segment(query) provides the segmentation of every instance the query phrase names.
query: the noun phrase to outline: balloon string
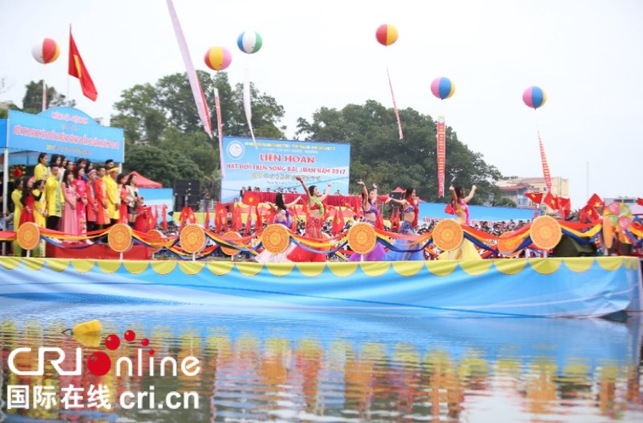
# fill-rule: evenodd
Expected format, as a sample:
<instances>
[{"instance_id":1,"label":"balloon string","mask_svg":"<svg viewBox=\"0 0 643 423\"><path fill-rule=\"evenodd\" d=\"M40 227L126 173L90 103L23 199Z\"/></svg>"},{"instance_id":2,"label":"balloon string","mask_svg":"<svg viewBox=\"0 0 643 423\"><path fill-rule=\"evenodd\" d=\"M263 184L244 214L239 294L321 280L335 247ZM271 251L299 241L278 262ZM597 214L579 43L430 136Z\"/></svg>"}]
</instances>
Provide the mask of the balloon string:
<instances>
[{"instance_id":1,"label":"balloon string","mask_svg":"<svg viewBox=\"0 0 643 423\"><path fill-rule=\"evenodd\" d=\"M399 113L396 102L393 86L391 80L390 74L388 66L386 67L389 86L391 93L393 105L398 127L399 135L399 140L403 139L403 132L400 118Z\"/></svg>"}]
</instances>

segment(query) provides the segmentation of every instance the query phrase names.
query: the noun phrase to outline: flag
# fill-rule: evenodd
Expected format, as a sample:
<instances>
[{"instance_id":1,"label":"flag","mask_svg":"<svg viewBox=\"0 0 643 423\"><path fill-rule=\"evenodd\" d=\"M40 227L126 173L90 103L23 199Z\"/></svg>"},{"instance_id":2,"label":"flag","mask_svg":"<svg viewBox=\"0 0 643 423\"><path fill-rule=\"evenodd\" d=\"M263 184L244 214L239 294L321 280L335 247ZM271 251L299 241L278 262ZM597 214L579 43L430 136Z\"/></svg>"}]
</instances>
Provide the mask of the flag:
<instances>
[{"instance_id":1,"label":"flag","mask_svg":"<svg viewBox=\"0 0 643 423\"><path fill-rule=\"evenodd\" d=\"M261 233L263 229L263 220L262 213L257 205L255 208L256 217L255 224L255 229L257 233Z\"/></svg>"},{"instance_id":2,"label":"flag","mask_svg":"<svg viewBox=\"0 0 643 423\"><path fill-rule=\"evenodd\" d=\"M544 180L547 190L547 191L551 191L552 185L550 170L548 164L544 148L539 132L538 131L538 136L540 152L543 171Z\"/></svg>"},{"instance_id":3,"label":"flag","mask_svg":"<svg viewBox=\"0 0 643 423\"><path fill-rule=\"evenodd\" d=\"M215 225L215 229L218 233L227 230L227 223L228 211L226 207L220 203L217 203L216 208Z\"/></svg>"},{"instance_id":4,"label":"flag","mask_svg":"<svg viewBox=\"0 0 643 423\"><path fill-rule=\"evenodd\" d=\"M604 201L598 194L594 193L590 198L587 203L587 205L595 208L604 207L605 204Z\"/></svg>"},{"instance_id":5,"label":"flag","mask_svg":"<svg viewBox=\"0 0 643 423\"><path fill-rule=\"evenodd\" d=\"M643 198L638 198L637 200L637 204L640 205L642 205L643 207Z\"/></svg>"},{"instance_id":6,"label":"flag","mask_svg":"<svg viewBox=\"0 0 643 423\"><path fill-rule=\"evenodd\" d=\"M524 195L527 198L535 204L538 204L542 203L543 197L543 193L531 192L525 192Z\"/></svg>"},{"instance_id":7,"label":"flag","mask_svg":"<svg viewBox=\"0 0 643 423\"><path fill-rule=\"evenodd\" d=\"M167 4L173 26L179 47L184 63L195 103L203 128L210 138L213 136L210 118L210 112L203 91L201 87L187 47L187 43L174 8L172 0L167 0Z\"/></svg>"},{"instance_id":8,"label":"flag","mask_svg":"<svg viewBox=\"0 0 643 423\"><path fill-rule=\"evenodd\" d=\"M78 78L80 81L82 91L85 96L95 102L97 98L97 91L89 73L86 68L73 38L70 26L69 50L68 73L72 76Z\"/></svg>"},{"instance_id":9,"label":"flag","mask_svg":"<svg viewBox=\"0 0 643 423\"><path fill-rule=\"evenodd\" d=\"M337 235L339 233L343 230L345 225L345 221L343 213L340 206L335 207L335 217L334 217L331 231L333 235Z\"/></svg>"},{"instance_id":10,"label":"flag","mask_svg":"<svg viewBox=\"0 0 643 423\"><path fill-rule=\"evenodd\" d=\"M543 203L553 210L558 210L558 198L550 192L549 193L548 191L543 200Z\"/></svg>"},{"instance_id":11,"label":"flag","mask_svg":"<svg viewBox=\"0 0 643 423\"><path fill-rule=\"evenodd\" d=\"M564 218L567 218L571 212L571 201L569 198L559 197L557 199L558 208L561 214Z\"/></svg>"}]
</instances>

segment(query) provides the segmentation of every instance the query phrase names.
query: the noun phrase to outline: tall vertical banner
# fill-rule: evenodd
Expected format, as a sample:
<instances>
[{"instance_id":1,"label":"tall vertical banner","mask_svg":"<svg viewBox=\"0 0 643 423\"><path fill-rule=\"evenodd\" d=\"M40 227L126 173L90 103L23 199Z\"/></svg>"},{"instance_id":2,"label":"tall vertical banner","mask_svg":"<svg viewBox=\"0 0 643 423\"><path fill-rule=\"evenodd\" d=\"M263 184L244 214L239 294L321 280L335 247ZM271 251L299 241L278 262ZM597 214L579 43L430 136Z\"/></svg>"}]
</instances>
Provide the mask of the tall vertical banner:
<instances>
[{"instance_id":1,"label":"tall vertical banner","mask_svg":"<svg viewBox=\"0 0 643 423\"><path fill-rule=\"evenodd\" d=\"M197 110L200 119L204 130L212 140L213 136L210 117L210 112L206 101L205 96L198 79L197 74L191 59L186 40L176 13L172 0L167 0L166 2L177 40L183 60Z\"/></svg>"},{"instance_id":2,"label":"tall vertical banner","mask_svg":"<svg viewBox=\"0 0 643 423\"><path fill-rule=\"evenodd\" d=\"M444 116L438 116L437 123L437 169L438 191L438 196L440 197L444 196L445 175L446 157L446 128Z\"/></svg>"},{"instance_id":3,"label":"tall vertical banner","mask_svg":"<svg viewBox=\"0 0 643 423\"><path fill-rule=\"evenodd\" d=\"M547 189L547 192L551 192L552 186L551 175L547 160L544 148L539 131L538 136L540 152L543 171L543 175L545 184Z\"/></svg>"}]
</instances>

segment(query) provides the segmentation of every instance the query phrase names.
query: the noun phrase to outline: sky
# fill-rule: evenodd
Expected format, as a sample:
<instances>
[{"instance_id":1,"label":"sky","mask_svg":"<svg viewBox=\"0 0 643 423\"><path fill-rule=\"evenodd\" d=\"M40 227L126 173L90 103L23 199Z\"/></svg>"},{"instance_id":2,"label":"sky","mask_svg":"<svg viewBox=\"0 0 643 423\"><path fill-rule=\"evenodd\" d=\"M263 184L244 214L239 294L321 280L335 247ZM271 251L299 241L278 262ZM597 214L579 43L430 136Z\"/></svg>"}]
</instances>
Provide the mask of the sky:
<instances>
[{"instance_id":1,"label":"sky","mask_svg":"<svg viewBox=\"0 0 643 423\"><path fill-rule=\"evenodd\" d=\"M389 69L398 109L410 108L435 117L442 113L461 141L506 176L537 177L542 175L537 133L541 135L552 176L569 179L572 208L582 207L594 192L606 198L618 196L643 197L643 184L639 166L643 153L643 1L635 0L432 0L420 1L340 0L250 0L218 1L173 0L196 68L212 72L202 60L209 47L224 46L232 53L232 63L226 71L233 85L248 79L285 108L286 138L294 139L298 117L312 121L312 114L322 107L338 108L374 100L389 108L394 106L386 75ZM78 108L108 123L122 92L137 84L156 83L162 76L185 71L165 0L24 0L0 0L0 77L6 81L0 99L21 105L27 83L42 80L75 101ZM99 92L96 103L82 96L78 80L67 75L69 24L79 50ZM32 49L45 36L58 41L62 53L57 61L43 66L32 57ZM241 52L235 43L239 34L247 29L257 31L263 38L262 50L252 55ZM536 111L524 105L521 93L530 86L539 86L547 92L548 102ZM448 77L456 86L455 94L445 101L432 96L430 84L437 77ZM385 48L376 41L375 31L380 24L393 24L400 34L397 42Z\"/></svg>"}]
</instances>

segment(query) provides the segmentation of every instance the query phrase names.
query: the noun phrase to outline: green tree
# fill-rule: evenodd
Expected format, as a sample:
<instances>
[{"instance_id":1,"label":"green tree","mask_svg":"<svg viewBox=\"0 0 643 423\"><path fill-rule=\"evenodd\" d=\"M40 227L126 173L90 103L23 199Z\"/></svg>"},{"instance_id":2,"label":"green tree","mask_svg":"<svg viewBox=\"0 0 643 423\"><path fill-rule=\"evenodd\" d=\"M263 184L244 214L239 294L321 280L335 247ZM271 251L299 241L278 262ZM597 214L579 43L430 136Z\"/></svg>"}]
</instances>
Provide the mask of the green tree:
<instances>
[{"instance_id":1,"label":"green tree","mask_svg":"<svg viewBox=\"0 0 643 423\"><path fill-rule=\"evenodd\" d=\"M369 100L363 105L348 105L340 110L321 107L313 116L312 122L299 118L296 135L307 140L313 139L334 142L350 143L351 149L351 178L354 182L362 178L369 183L377 183L380 187L380 192L387 192L397 186L406 187L414 187L421 198L427 201L446 201L446 197L439 198L436 178L437 170L436 143L436 124L430 116L423 115L412 109L400 110L400 116L404 126L404 140L399 139L394 111L385 107L373 100ZM471 151L466 145L459 141L455 132L449 127L446 134L447 157L445 181L445 192L451 182L458 185L469 186L475 183L480 188L472 203L482 203L493 197L495 192L493 181L502 177L497 169L484 161L481 154ZM358 191L357 186L353 186L354 193Z\"/></svg>"},{"instance_id":2,"label":"green tree","mask_svg":"<svg viewBox=\"0 0 643 423\"><path fill-rule=\"evenodd\" d=\"M139 84L122 92L121 98L114 106L117 113L111 117L111 126L124 128L127 168L138 171L161 182L166 186L171 186L173 179L199 179L209 192L221 185L213 180L219 177L219 150L216 129L214 135L215 139L211 140L203 130L186 74L176 73L162 78L155 84ZM213 78L205 71L198 71L197 75L210 108L212 127L216 128L215 87L218 91L224 136L250 136L243 107L243 86L239 83L233 90L225 72L219 72ZM272 97L259 91L252 84L251 88L252 104L252 123L256 137L275 138L284 138L285 127L278 125L284 114L284 108ZM163 171L159 172L153 167L160 161L170 161L172 166L163 166ZM145 149L162 154L157 160Z\"/></svg>"},{"instance_id":3,"label":"green tree","mask_svg":"<svg viewBox=\"0 0 643 423\"><path fill-rule=\"evenodd\" d=\"M42 112L43 92L43 86L44 80L37 81L39 82L32 81L25 86L26 90L25 96L23 98L23 106L22 111L29 113L36 114ZM66 96L60 93L53 87L49 86L47 89L47 107L69 106L73 108L76 104L74 100L67 100Z\"/></svg>"}]
</instances>

